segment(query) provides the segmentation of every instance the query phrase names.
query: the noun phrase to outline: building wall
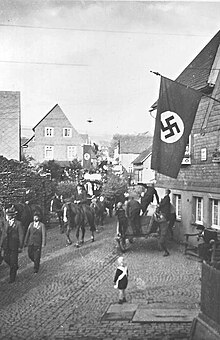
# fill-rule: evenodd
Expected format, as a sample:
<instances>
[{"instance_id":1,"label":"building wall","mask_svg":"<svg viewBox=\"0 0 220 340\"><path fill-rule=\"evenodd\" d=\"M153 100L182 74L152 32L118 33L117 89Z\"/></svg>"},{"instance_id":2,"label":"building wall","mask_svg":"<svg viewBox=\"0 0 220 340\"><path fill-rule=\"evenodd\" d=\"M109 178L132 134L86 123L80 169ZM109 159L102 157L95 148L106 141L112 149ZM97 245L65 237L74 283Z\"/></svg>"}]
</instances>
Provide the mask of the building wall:
<instances>
[{"instance_id":1,"label":"building wall","mask_svg":"<svg viewBox=\"0 0 220 340\"><path fill-rule=\"evenodd\" d=\"M0 117L1 121L0 128L0 155L2 155L8 159L20 160L20 92L4 91L0 91Z\"/></svg>"},{"instance_id":2,"label":"building wall","mask_svg":"<svg viewBox=\"0 0 220 340\"><path fill-rule=\"evenodd\" d=\"M151 156L149 156L142 164L138 166L134 164L133 168L134 174L135 183L136 182L140 182L140 181L147 184L148 183L152 183L155 179L155 171L151 169ZM141 176L137 176L137 172L139 171L141 172ZM137 178L137 177L141 177L142 178Z\"/></svg>"},{"instance_id":3,"label":"building wall","mask_svg":"<svg viewBox=\"0 0 220 340\"><path fill-rule=\"evenodd\" d=\"M78 133L73 127L59 106L55 106L55 108L36 126L35 131L35 136L33 140L29 142L28 147L25 151L25 154L31 155L35 160L37 162L41 163L46 160L45 155L45 146L54 146L54 152L53 159L61 161L70 161L73 159L68 159L67 154L67 146L76 146L76 158L82 161L82 147L83 143L82 139ZM72 128L72 137L63 137L63 128ZM54 129L54 133L53 136L45 136L45 128L50 127Z\"/></svg>"},{"instance_id":4,"label":"building wall","mask_svg":"<svg viewBox=\"0 0 220 340\"><path fill-rule=\"evenodd\" d=\"M119 162L129 173L132 168L133 170L133 166L132 163L138 155L136 154L120 154L119 157Z\"/></svg>"},{"instance_id":5,"label":"building wall","mask_svg":"<svg viewBox=\"0 0 220 340\"><path fill-rule=\"evenodd\" d=\"M175 231L177 239L183 240L185 232L195 232L195 197L199 197L203 198L203 225L210 227L211 225L211 208L210 203L212 198L220 201L220 163L213 162L213 153L216 148L219 148L220 142L220 104L206 97L203 97L199 106L191 134L191 165L182 166L177 178L176 180L159 174L157 174L157 186L161 188L169 187L172 192L172 200L176 194L181 195L181 205L182 215L181 219L176 223L177 227ZM207 118L207 113L210 108L209 105L212 105L206 128L202 131L202 127ZM220 98L220 91L219 88L214 96L218 99ZM201 158L205 148L206 150L206 159Z\"/></svg>"}]
</instances>

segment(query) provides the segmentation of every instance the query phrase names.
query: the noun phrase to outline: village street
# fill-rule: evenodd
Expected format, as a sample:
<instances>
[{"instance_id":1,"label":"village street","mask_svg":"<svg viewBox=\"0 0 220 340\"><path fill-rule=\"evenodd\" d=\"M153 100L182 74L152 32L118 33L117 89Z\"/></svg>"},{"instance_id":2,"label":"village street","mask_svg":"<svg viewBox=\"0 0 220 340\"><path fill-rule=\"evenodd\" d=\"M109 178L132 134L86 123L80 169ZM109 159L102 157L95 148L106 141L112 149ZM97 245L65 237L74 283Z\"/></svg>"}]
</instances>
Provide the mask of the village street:
<instances>
[{"instance_id":1,"label":"village street","mask_svg":"<svg viewBox=\"0 0 220 340\"><path fill-rule=\"evenodd\" d=\"M79 249L73 245L65 247L65 235L59 233L58 226L54 226L48 230L47 246L43 250L40 270L38 274L33 274L33 265L27 257L27 250L23 251L19 258L19 269L17 279L14 284L8 284L8 268L4 262L0 267L0 339L8 340L13 339L50 339L59 340L63 339L114 340L152 339L157 340L185 340L189 338L191 322L146 322L142 317L149 308L155 307L161 310L172 307L188 309L189 314L193 311L197 315L199 311L200 293L201 284L200 279L200 269L201 264L192 258L186 257L183 253L183 247L173 242L169 242L170 256L164 258L159 250L156 238L136 239L124 255L129 269L129 284L127 290L127 303L118 306L118 293L113 286L113 278L119 253L114 239L116 227L115 219L106 218L104 227L100 227L95 236L95 243L91 242L88 230L85 244ZM76 235L72 234L73 240Z\"/></svg>"}]
</instances>

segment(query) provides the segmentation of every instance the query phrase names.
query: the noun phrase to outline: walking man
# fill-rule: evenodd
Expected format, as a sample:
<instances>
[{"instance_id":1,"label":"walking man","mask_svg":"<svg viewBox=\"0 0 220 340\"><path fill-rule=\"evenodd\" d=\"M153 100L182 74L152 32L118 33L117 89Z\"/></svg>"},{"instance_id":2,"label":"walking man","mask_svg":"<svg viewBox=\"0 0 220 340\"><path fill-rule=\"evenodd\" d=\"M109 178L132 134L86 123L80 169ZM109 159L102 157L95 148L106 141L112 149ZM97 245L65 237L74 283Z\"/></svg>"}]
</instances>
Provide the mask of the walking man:
<instances>
[{"instance_id":1,"label":"walking man","mask_svg":"<svg viewBox=\"0 0 220 340\"><path fill-rule=\"evenodd\" d=\"M16 277L18 268L18 255L22 248L23 244L23 236L24 238L23 228L21 222L16 219L17 211L16 211L14 206L12 206L12 207L6 210L6 215L5 230L3 234L2 235L0 245L1 249L3 249L3 257L5 262L9 265L10 269L10 278L9 283L11 283L15 282Z\"/></svg>"},{"instance_id":2,"label":"walking man","mask_svg":"<svg viewBox=\"0 0 220 340\"><path fill-rule=\"evenodd\" d=\"M28 246L28 255L32 262L34 262L34 273L36 273L39 271L41 254L41 250L46 244L46 230L45 226L39 219L39 215L36 211L33 216L34 221L30 223L27 232L24 243L24 247Z\"/></svg>"}]
</instances>

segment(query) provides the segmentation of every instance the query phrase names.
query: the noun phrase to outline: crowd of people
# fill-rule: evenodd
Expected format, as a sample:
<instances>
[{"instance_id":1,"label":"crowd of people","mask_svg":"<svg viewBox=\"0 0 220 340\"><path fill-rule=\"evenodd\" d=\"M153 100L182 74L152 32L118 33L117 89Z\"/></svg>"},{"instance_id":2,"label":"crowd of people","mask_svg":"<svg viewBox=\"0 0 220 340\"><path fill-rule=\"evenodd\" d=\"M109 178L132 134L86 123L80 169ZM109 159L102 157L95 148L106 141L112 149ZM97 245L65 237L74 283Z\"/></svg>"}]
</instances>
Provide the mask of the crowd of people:
<instances>
[{"instance_id":1,"label":"crowd of people","mask_svg":"<svg viewBox=\"0 0 220 340\"><path fill-rule=\"evenodd\" d=\"M129 224L132 230L133 236L141 236L142 232L141 223L141 216L146 216L148 212L147 207L153 202L155 197L157 204L155 211L151 217L148 230L148 235L153 231L159 231L160 238L159 239L159 243L161 248L164 252L163 256L169 256L170 254L167 248L167 244L168 234L173 239L173 228L175 223L176 217L175 208L170 200L170 196L171 191L166 188L164 197L160 200L157 192L153 184L151 185L145 186L145 191L142 193L140 198L134 197L134 195L125 195L125 199L124 202L118 202L115 215L117 216L118 220L117 230L117 234L122 236L125 241L125 236Z\"/></svg>"},{"instance_id":2,"label":"crowd of people","mask_svg":"<svg viewBox=\"0 0 220 340\"><path fill-rule=\"evenodd\" d=\"M170 203L170 190L166 188L164 197L160 200L154 185L145 186L145 189L139 198L126 192L121 199L116 202L110 201L102 195L99 196L93 195L88 198L88 194L82 185L77 185L75 193L68 199L73 203L81 205L86 204L93 210L95 218L95 226L104 225L104 219L107 214L112 217L113 210L118 221L117 226L117 234L122 236L124 239L129 225L135 238L142 234L141 221L141 216L147 216L149 205L156 199L157 205L156 209L150 220L149 229L149 234L155 226L159 229L160 238L159 241L161 249L164 250L164 256L168 256L169 252L167 248L167 240L168 232L173 238L173 228L176 218L174 206ZM17 218L17 214L14 205L5 211L5 225L1 234L0 243L0 262L4 260L9 265L10 271L10 283L15 282L18 266L18 255L23 249L27 247L27 255L34 264L34 274L39 271L42 246L43 248L46 244L46 228L38 212L33 212L33 220L30 224L25 235L21 223ZM50 211L56 213L59 223L60 232L65 233L65 224L63 218L63 207L66 200L61 197L56 192L51 201ZM0 220L2 224L2 217Z\"/></svg>"},{"instance_id":3,"label":"crowd of people","mask_svg":"<svg viewBox=\"0 0 220 340\"><path fill-rule=\"evenodd\" d=\"M31 222L25 235L24 230L21 222L17 218L17 212L14 206L9 207L11 208L6 209L5 214L5 218L1 217L1 224L4 220L4 227L2 227L0 242L0 246L1 254L0 252L1 262L3 259L10 269L9 274L9 283L15 282L17 274L18 266L18 255L23 249L27 247L27 252L28 256L34 264L34 273L37 273L39 271L41 255L41 250L46 244L46 228L44 224L40 221L40 216L39 212L34 212L33 217L33 222Z\"/></svg>"}]
</instances>

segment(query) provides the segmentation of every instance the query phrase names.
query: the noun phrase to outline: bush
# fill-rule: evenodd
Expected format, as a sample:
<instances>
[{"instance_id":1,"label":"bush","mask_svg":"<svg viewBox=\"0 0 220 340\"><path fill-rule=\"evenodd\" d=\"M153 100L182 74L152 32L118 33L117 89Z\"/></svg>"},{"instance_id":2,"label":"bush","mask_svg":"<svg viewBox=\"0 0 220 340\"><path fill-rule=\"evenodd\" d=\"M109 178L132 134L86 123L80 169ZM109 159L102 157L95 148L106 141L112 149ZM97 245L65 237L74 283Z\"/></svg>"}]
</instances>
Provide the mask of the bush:
<instances>
[{"instance_id":1,"label":"bush","mask_svg":"<svg viewBox=\"0 0 220 340\"><path fill-rule=\"evenodd\" d=\"M59 196L61 195L65 198L70 198L73 194L75 190L76 187L76 183L72 182L61 182L57 184L56 188L56 192Z\"/></svg>"}]
</instances>

